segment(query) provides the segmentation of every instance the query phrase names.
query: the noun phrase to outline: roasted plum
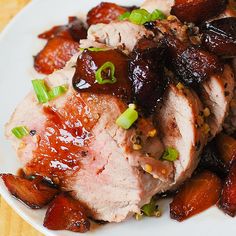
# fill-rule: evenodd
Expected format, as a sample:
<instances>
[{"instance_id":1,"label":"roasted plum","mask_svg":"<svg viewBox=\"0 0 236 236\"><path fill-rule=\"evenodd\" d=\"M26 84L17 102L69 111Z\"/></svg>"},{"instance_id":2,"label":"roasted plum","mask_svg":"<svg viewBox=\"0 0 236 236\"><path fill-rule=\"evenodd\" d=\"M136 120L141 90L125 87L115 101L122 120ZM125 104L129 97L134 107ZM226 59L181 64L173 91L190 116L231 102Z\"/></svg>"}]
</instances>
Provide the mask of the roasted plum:
<instances>
[{"instance_id":1,"label":"roasted plum","mask_svg":"<svg viewBox=\"0 0 236 236\"><path fill-rule=\"evenodd\" d=\"M207 50L212 52L218 55L225 56L236 56L236 17L228 17L230 18L225 18L219 19L205 23L202 27L203 36L202 37L202 44Z\"/></svg>"},{"instance_id":2,"label":"roasted plum","mask_svg":"<svg viewBox=\"0 0 236 236\"><path fill-rule=\"evenodd\" d=\"M204 81L214 74L222 73L223 67L218 58L218 57L195 46L190 46L187 44L182 42L178 39L173 36L169 35L165 35L165 41L167 45L168 49L168 59L169 63L168 65L183 82L188 85L195 85Z\"/></svg>"},{"instance_id":3,"label":"roasted plum","mask_svg":"<svg viewBox=\"0 0 236 236\"><path fill-rule=\"evenodd\" d=\"M131 82L128 76L128 67L129 57L124 54L118 50L108 50L95 52L88 49L85 49L82 54L78 57L75 74L73 78L73 85L75 89L80 92L88 92L104 94L109 94L114 95L125 100L130 101L132 94ZM112 80L113 75L117 82L111 83L107 83L99 84L96 78L96 73L104 67L104 68L101 72L101 77L105 80ZM106 63L113 64L114 68L114 72L111 67L105 68ZM114 73L114 75L111 74Z\"/></svg>"},{"instance_id":4,"label":"roasted plum","mask_svg":"<svg viewBox=\"0 0 236 236\"><path fill-rule=\"evenodd\" d=\"M61 37L74 40L78 42L81 40L79 39L85 39L87 35L87 30L81 20L80 20L76 17L69 17L69 21L67 25L59 26L55 26L51 29L45 32L44 32L38 36L39 38L48 40L53 38L56 37Z\"/></svg>"},{"instance_id":5,"label":"roasted plum","mask_svg":"<svg viewBox=\"0 0 236 236\"><path fill-rule=\"evenodd\" d=\"M205 210L214 205L218 202L220 195L222 187L221 179L211 172L209 171L205 171L193 177L184 184L174 198L170 205L170 214L171 218L178 221L182 221Z\"/></svg>"},{"instance_id":6,"label":"roasted plum","mask_svg":"<svg viewBox=\"0 0 236 236\"><path fill-rule=\"evenodd\" d=\"M42 177L38 176L36 176L32 179L28 179L21 177L15 176L11 174L3 174L1 176L6 186L10 193L18 199L25 203L28 206L33 209L38 209L43 207L49 203L58 193L58 190L50 185L46 184L46 182L44 182Z\"/></svg>"},{"instance_id":7,"label":"roasted plum","mask_svg":"<svg viewBox=\"0 0 236 236\"><path fill-rule=\"evenodd\" d=\"M200 161L197 171L205 170L209 170L215 173L219 176L223 178L227 175L228 171L227 165L224 162L220 157L220 155L217 149L216 140L214 140L207 144L207 145L203 150Z\"/></svg>"},{"instance_id":8,"label":"roasted plum","mask_svg":"<svg viewBox=\"0 0 236 236\"><path fill-rule=\"evenodd\" d=\"M56 197L50 204L46 213L44 221L44 226L49 229L54 230L68 230L70 231L83 233L86 232L90 229L90 223L86 215L84 207L81 204L78 200L76 200L69 196L70 195L66 193L62 193Z\"/></svg>"},{"instance_id":9,"label":"roasted plum","mask_svg":"<svg viewBox=\"0 0 236 236\"><path fill-rule=\"evenodd\" d=\"M216 139L216 145L218 149L220 158L222 159L227 167L228 168L229 168L231 164L235 159L236 161L236 139L223 133L222 133L218 135Z\"/></svg>"},{"instance_id":10,"label":"roasted plum","mask_svg":"<svg viewBox=\"0 0 236 236\"><path fill-rule=\"evenodd\" d=\"M134 49L132 53L131 58L129 65L129 76L131 80L133 85L134 95L136 99L137 104L142 108L143 112L147 115L154 110L158 100L162 97L167 82L164 78L163 73L164 64L165 60L165 53L166 49L164 43L157 43L150 39L145 38L140 40Z\"/></svg>"},{"instance_id":11,"label":"roasted plum","mask_svg":"<svg viewBox=\"0 0 236 236\"><path fill-rule=\"evenodd\" d=\"M107 2L102 2L97 6L93 8L88 12L87 17L87 24L90 25L94 24L103 23L107 24L111 22L112 21L117 20L120 15L128 11L128 9L124 7L122 7L116 4Z\"/></svg>"},{"instance_id":12,"label":"roasted plum","mask_svg":"<svg viewBox=\"0 0 236 236\"><path fill-rule=\"evenodd\" d=\"M231 166L229 173L229 174L223 185L223 188L221 197L220 201L219 206L225 213L233 217L236 216L236 161L234 161Z\"/></svg>"},{"instance_id":13,"label":"roasted plum","mask_svg":"<svg viewBox=\"0 0 236 236\"><path fill-rule=\"evenodd\" d=\"M176 16L183 22L190 22L197 23L197 24L214 17L218 15L223 12L226 8L227 2L226 0L175 0L175 3L171 10L171 14L175 15Z\"/></svg>"},{"instance_id":14,"label":"roasted plum","mask_svg":"<svg viewBox=\"0 0 236 236\"><path fill-rule=\"evenodd\" d=\"M78 43L72 40L63 38L64 37L56 37L51 39L50 39L46 45L43 49L34 59L34 68L40 73L46 74L50 74L54 72L55 70L62 69L71 58L74 54L75 54L80 51L79 45Z\"/></svg>"}]
</instances>

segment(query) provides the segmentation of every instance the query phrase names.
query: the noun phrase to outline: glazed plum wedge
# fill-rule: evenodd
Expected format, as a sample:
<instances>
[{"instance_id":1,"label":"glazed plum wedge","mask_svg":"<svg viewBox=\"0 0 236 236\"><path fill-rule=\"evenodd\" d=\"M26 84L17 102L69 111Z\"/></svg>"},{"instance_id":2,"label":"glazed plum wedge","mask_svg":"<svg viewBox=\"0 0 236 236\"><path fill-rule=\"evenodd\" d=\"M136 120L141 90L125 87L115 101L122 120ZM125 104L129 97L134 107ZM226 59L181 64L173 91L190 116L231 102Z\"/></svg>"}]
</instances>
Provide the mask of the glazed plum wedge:
<instances>
[{"instance_id":1,"label":"glazed plum wedge","mask_svg":"<svg viewBox=\"0 0 236 236\"><path fill-rule=\"evenodd\" d=\"M46 184L42 177L38 176L36 176L32 179L28 179L21 177L15 176L11 174L2 174L1 176L6 186L10 193L18 199L25 203L28 206L33 209L38 209L43 207L49 203L55 196L57 193L58 195L58 190L55 188Z\"/></svg>"},{"instance_id":2,"label":"glazed plum wedge","mask_svg":"<svg viewBox=\"0 0 236 236\"><path fill-rule=\"evenodd\" d=\"M124 7L122 7L116 4L107 2L102 2L102 3L93 8L88 12L87 17L87 24L90 25L101 23L107 24L111 22L112 21L117 20L120 15L128 11L128 9Z\"/></svg>"},{"instance_id":3,"label":"glazed plum wedge","mask_svg":"<svg viewBox=\"0 0 236 236\"><path fill-rule=\"evenodd\" d=\"M62 193L56 197L50 204L46 213L46 215L44 221L44 226L49 229L54 230L68 230L70 231L83 233L88 231L90 228L90 223L85 213L85 210L79 201L72 198L66 193Z\"/></svg>"},{"instance_id":4,"label":"glazed plum wedge","mask_svg":"<svg viewBox=\"0 0 236 236\"><path fill-rule=\"evenodd\" d=\"M227 1L225 0L175 0L175 3L171 10L171 14L175 15L176 16L183 22L187 22L200 23L211 18L216 16L223 12L226 8L226 5Z\"/></svg>"},{"instance_id":5,"label":"glazed plum wedge","mask_svg":"<svg viewBox=\"0 0 236 236\"><path fill-rule=\"evenodd\" d=\"M171 218L178 221L182 221L205 210L214 205L218 202L220 195L222 186L221 179L211 172L209 171L205 171L197 175L192 178L185 183L174 198L170 205L170 214Z\"/></svg>"},{"instance_id":6,"label":"glazed plum wedge","mask_svg":"<svg viewBox=\"0 0 236 236\"><path fill-rule=\"evenodd\" d=\"M225 213L233 217L236 216L236 161L234 161L230 169L229 174L224 183L223 188L223 189L220 201L219 206Z\"/></svg>"}]
</instances>

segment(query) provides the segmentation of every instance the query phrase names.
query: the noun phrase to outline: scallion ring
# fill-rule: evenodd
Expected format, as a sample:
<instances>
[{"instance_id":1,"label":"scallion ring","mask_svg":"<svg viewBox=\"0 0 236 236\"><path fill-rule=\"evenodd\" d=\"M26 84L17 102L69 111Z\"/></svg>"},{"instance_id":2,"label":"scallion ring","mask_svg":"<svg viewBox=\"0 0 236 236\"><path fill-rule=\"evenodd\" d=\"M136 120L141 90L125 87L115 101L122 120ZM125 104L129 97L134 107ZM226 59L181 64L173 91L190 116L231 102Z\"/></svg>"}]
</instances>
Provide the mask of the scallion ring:
<instances>
[{"instance_id":1,"label":"scallion ring","mask_svg":"<svg viewBox=\"0 0 236 236\"><path fill-rule=\"evenodd\" d=\"M129 129L138 118L138 113L135 109L129 108L127 110L120 115L116 121L116 124L122 128L125 129Z\"/></svg>"},{"instance_id":2,"label":"scallion ring","mask_svg":"<svg viewBox=\"0 0 236 236\"><path fill-rule=\"evenodd\" d=\"M48 92L48 90L45 84L44 80L40 79L34 79L36 80L32 80L32 84L37 97L39 103L47 103L50 99Z\"/></svg>"},{"instance_id":3,"label":"scallion ring","mask_svg":"<svg viewBox=\"0 0 236 236\"><path fill-rule=\"evenodd\" d=\"M101 85L106 84L113 84L117 82L117 80L115 76L115 65L111 62L109 61L105 63L96 71L95 76L97 83ZM108 77L111 79L104 78L104 75Z\"/></svg>"},{"instance_id":4,"label":"scallion ring","mask_svg":"<svg viewBox=\"0 0 236 236\"><path fill-rule=\"evenodd\" d=\"M179 157L179 153L175 148L169 147L165 150L165 151L162 157L163 160L172 161L172 162L177 160Z\"/></svg>"},{"instance_id":5,"label":"scallion ring","mask_svg":"<svg viewBox=\"0 0 236 236\"><path fill-rule=\"evenodd\" d=\"M16 138L21 139L29 134L29 133L28 129L24 126L18 126L20 127L16 127L11 130L12 133Z\"/></svg>"},{"instance_id":6,"label":"scallion ring","mask_svg":"<svg viewBox=\"0 0 236 236\"><path fill-rule=\"evenodd\" d=\"M51 100L60 96L67 92L68 88L66 85L61 85L63 86L59 86L52 88L53 89L48 92L50 99Z\"/></svg>"}]
</instances>

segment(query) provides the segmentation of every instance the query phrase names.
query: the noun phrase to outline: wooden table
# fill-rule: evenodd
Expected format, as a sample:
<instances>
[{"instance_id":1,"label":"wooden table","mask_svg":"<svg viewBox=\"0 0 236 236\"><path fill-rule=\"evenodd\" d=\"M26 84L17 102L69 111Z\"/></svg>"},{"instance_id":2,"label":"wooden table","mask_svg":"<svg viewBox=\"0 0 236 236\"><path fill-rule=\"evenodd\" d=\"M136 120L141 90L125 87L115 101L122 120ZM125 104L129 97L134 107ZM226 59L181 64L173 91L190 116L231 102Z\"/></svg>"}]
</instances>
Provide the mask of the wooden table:
<instances>
[{"instance_id":1,"label":"wooden table","mask_svg":"<svg viewBox=\"0 0 236 236\"><path fill-rule=\"evenodd\" d=\"M0 197L0 236L44 236L38 232L27 223L11 209L5 201ZM31 0L0 0L0 31L1 31L13 16L23 7Z\"/></svg>"}]
</instances>

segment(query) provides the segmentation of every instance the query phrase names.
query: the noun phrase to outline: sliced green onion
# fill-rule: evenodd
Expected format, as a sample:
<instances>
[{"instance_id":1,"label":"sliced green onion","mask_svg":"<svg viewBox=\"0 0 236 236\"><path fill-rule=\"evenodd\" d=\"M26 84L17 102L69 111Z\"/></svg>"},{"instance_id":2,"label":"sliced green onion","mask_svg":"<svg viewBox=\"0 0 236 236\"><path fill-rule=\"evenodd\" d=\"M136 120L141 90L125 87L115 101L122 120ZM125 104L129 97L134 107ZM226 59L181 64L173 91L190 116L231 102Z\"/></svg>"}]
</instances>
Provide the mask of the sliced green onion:
<instances>
[{"instance_id":1,"label":"sliced green onion","mask_svg":"<svg viewBox=\"0 0 236 236\"><path fill-rule=\"evenodd\" d=\"M153 11L150 15L150 20L149 18L150 21L161 20L166 19L166 15L161 11L157 9Z\"/></svg>"},{"instance_id":2,"label":"sliced green onion","mask_svg":"<svg viewBox=\"0 0 236 236\"><path fill-rule=\"evenodd\" d=\"M135 110L131 108L128 108L125 112L120 115L116 121L116 124L124 129L129 129L132 125L138 118L138 112Z\"/></svg>"},{"instance_id":3,"label":"sliced green onion","mask_svg":"<svg viewBox=\"0 0 236 236\"><path fill-rule=\"evenodd\" d=\"M12 133L16 138L21 139L25 136L27 136L29 133L28 129L24 126L18 126L20 127L16 127L11 130Z\"/></svg>"},{"instance_id":4,"label":"sliced green onion","mask_svg":"<svg viewBox=\"0 0 236 236\"><path fill-rule=\"evenodd\" d=\"M119 16L119 20L128 20L133 23L136 24L141 25L146 23L147 22L158 20L162 20L166 18L166 15L161 11L157 9L150 13L147 10L143 9L136 9L131 12L127 12Z\"/></svg>"},{"instance_id":5,"label":"sliced green onion","mask_svg":"<svg viewBox=\"0 0 236 236\"><path fill-rule=\"evenodd\" d=\"M68 88L66 85L61 85L63 86L58 86L53 88L53 89L48 92L48 94L50 98L50 100L51 100L60 96L67 92Z\"/></svg>"},{"instance_id":6,"label":"sliced green onion","mask_svg":"<svg viewBox=\"0 0 236 236\"><path fill-rule=\"evenodd\" d=\"M131 13L130 12L126 12L124 13L118 17L118 20L125 20L129 19Z\"/></svg>"},{"instance_id":7,"label":"sliced green onion","mask_svg":"<svg viewBox=\"0 0 236 236\"><path fill-rule=\"evenodd\" d=\"M110 63L109 61L105 63L96 71L95 76L97 83L101 85L104 84L113 84L117 82L117 79L115 77L115 66L111 61ZM106 74L107 74L110 79L107 79L103 78L105 73Z\"/></svg>"},{"instance_id":8,"label":"sliced green onion","mask_svg":"<svg viewBox=\"0 0 236 236\"><path fill-rule=\"evenodd\" d=\"M94 47L91 47L87 48L80 48L81 51L88 50L94 52L105 51L109 49L105 48L98 48Z\"/></svg>"},{"instance_id":9,"label":"sliced green onion","mask_svg":"<svg viewBox=\"0 0 236 236\"><path fill-rule=\"evenodd\" d=\"M147 10L143 9L136 9L132 11L129 17L129 21L135 24L141 25L147 22L148 20L149 22L149 18L150 14Z\"/></svg>"},{"instance_id":10,"label":"sliced green onion","mask_svg":"<svg viewBox=\"0 0 236 236\"><path fill-rule=\"evenodd\" d=\"M45 84L44 80L40 79L35 79L37 80L32 80L32 84L37 97L39 103L47 103L50 99L48 92L48 90Z\"/></svg>"},{"instance_id":11,"label":"sliced green onion","mask_svg":"<svg viewBox=\"0 0 236 236\"><path fill-rule=\"evenodd\" d=\"M179 157L179 152L174 148L168 147L165 151L162 157L162 159L169 161L174 161L178 159Z\"/></svg>"},{"instance_id":12,"label":"sliced green onion","mask_svg":"<svg viewBox=\"0 0 236 236\"><path fill-rule=\"evenodd\" d=\"M145 205L141 208L141 212L145 215L149 217L153 216L157 216L159 212L158 206L156 201L153 197L150 202L151 203L149 203Z\"/></svg>"}]
</instances>

